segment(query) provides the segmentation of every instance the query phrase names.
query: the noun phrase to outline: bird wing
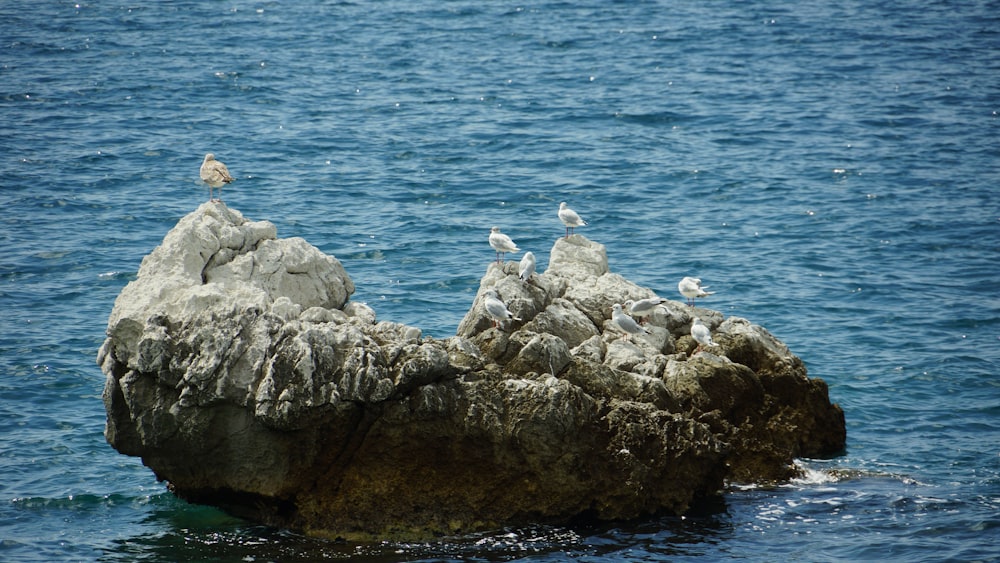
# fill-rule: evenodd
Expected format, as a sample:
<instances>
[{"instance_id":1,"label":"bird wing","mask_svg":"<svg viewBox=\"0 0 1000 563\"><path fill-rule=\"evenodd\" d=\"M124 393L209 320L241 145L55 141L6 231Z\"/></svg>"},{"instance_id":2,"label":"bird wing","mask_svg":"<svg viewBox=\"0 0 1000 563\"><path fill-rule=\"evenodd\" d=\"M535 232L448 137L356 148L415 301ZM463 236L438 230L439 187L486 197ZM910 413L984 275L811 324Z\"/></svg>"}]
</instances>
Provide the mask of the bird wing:
<instances>
[{"instance_id":1,"label":"bird wing","mask_svg":"<svg viewBox=\"0 0 1000 563\"><path fill-rule=\"evenodd\" d=\"M636 302L633 306L632 310L635 311L651 310L662 303L666 302L666 299L656 297L654 298L649 298L640 300Z\"/></svg>"},{"instance_id":2,"label":"bird wing","mask_svg":"<svg viewBox=\"0 0 1000 563\"><path fill-rule=\"evenodd\" d=\"M233 179L225 165L221 162L213 160L204 162L201 169L201 176L204 181L218 183L218 182L229 183L233 181Z\"/></svg>"}]
</instances>

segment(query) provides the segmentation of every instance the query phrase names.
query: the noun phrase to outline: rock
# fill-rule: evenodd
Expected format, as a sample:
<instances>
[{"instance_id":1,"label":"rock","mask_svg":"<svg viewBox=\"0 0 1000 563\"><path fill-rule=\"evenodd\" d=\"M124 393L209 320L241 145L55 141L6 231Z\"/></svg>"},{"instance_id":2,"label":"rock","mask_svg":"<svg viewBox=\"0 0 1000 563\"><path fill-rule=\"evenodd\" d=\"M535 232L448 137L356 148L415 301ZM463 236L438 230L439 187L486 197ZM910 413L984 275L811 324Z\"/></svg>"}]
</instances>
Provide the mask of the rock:
<instances>
[{"instance_id":1,"label":"rock","mask_svg":"<svg viewBox=\"0 0 1000 563\"><path fill-rule=\"evenodd\" d=\"M550 302L544 310L536 315L524 328L529 331L541 334L551 334L563 340L570 347L575 347L587 340L599 334L598 327L582 312L565 299L557 298Z\"/></svg>"},{"instance_id":2,"label":"rock","mask_svg":"<svg viewBox=\"0 0 1000 563\"><path fill-rule=\"evenodd\" d=\"M138 456L182 499L213 505L250 520L328 537L413 539L535 523L558 523L581 517L611 520L661 513L682 513L701 498L718 495L727 480L770 483L795 475L794 457L832 455L844 449L844 413L829 401L825 382L809 378L801 361L761 326L669 300L648 318L650 334L627 339L609 324L611 304L654 296L653 292L609 271L605 247L577 234L555 241L547 270L524 283L510 264L488 266L475 299L452 339L425 338L418 328L378 319L373 308L349 300L355 286L339 262L299 238L279 239L272 223L250 221L221 203L207 203L180 221L143 262L137 277L118 296L98 358L105 374L106 438L119 452ZM519 320L496 329L482 307L483 294L493 288ZM710 326L719 347L691 356L696 347L688 332L693 313Z\"/></svg>"}]
</instances>

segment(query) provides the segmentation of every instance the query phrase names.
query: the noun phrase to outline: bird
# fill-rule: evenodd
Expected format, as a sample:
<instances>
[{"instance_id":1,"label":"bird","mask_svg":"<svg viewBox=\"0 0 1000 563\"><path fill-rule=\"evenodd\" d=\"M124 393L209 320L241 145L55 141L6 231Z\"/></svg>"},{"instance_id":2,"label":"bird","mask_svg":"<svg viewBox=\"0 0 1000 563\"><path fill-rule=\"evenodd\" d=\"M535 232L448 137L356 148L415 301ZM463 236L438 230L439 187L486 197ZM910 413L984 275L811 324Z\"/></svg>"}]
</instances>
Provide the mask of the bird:
<instances>
[{"instance_id":1,"label":"bird","mask_svg":"<svg viewBox=\"0 0 1000 563\"><path fill-rule=\"evenodd\" d=\"M520 250L508 235L502 234L498 226L492 226L489 238L490 246L497 252L497 263L503 263L503 255L508 252L519 252Z\"/></svg>"},{"instance_id":2,"label":"bird","mask_svg":"<svg viewBox=\"0 0 1000 563\"><path fill-rule=\"evenodd\" d=\"M638 319L641 325L644 321L645 317L653 313L657 306L667 302L665 298L655 297L635 301L631 300L627 300L624 305L630 315Z\"/></svg>"},{"instance_id":3,"label":"bird","mask_svg":"<svg viewBox=\"0 0 1000 563\"><path fill-rule=\"evenodd\" d=\"M692 277L684 277L678 284L678 289L681 294L687 298L687 304L693 307L695 298L708 296L716 293L703 290L709 286L702 286L700 279Z\"/></svg>"},{"instance_id":4,"label":"bird","mask_svg":"<svg viewBox=\"0 0 1000 563\"><path fill-rule=\"evenodd\" d=\"M568 239L574 228L581 226L586 226L588 223L581 218L576 212L568 207L567 206L566 202L561 202L559 207L558 216L561 221L566 227L566 238Z\"/></svg>"},{"instance_id":5,"label":"bird","mask_svg":"<svg viewBox=\"0 0 1000 563\"><path fill-rule=\"evenodd\" d=\"M718 346L718 344L713 341L709 328L705 325L703 323L700 318L695 317L692 322L690 332L692 337L699 345L695 352L695 354L699 353L704 346Z\"/></svg>"},{"instance_id":6,"label":"bird","mask_svg":"<svg viewBox=\"0 0 1000 563\"><path fill-rule=\"evenodd\" d=\"M486 311L492 319L494 327L500 326L502 328L503 322L510 320L520 321L521 319L515 316L509 311L504 302L500 300L496 290L490 289L485 294L485 298L483 303Z\"/></svg>"},{"instance_id":7,"label":"bird","mask_svg":"<svg viewBox=\"0 0 1000 563\"><path fill-rule=\"evenodd\" d=\"M200 177L202 181L208 184L210 192L210 202L215 201L221 201L221 189L223 185L230 183L234 180L225 164L220 161L216 160L213 153L207 153L200 168ZM212 198L213 188L219 188L219 197L217 200Z\"/></svg>"},{"instance_id":8,"label":"bird","mask_svg":"<svg viewBox=\"0 0 1000 563\"><path fill-rule=\"evenodd\" d=\"M531 277L535 273L536 265L536 260L532 251L526 251L519 264L519 278L524 282L529 282Z\"/></svg>"},{"instance_id":9,"label":"bird","mask_svg":"<svg viewBox=\"0 0 1000 563\"><path fill-rule=\"evenodd\" d=\"M631 340L631 335L636 334L649 334L648 330L640 325L631 317L624 313L620 304L615 303L612 308L612 320L621 330L625 332L628 340Z\"/></svg>"}]
</instances>

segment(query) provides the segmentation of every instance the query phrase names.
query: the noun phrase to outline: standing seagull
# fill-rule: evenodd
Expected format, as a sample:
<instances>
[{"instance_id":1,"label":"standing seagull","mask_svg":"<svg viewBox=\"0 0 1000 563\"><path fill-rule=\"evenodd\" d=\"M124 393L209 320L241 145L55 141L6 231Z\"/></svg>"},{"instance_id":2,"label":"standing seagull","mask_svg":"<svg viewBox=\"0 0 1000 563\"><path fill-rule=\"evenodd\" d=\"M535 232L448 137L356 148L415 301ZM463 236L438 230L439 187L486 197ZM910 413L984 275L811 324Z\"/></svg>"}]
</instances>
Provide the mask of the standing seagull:
<instances>
[{"instance_id":1,"label":"standing seagull","mask_svg":"<svg viewBox=\"0 0 1000 563\"><path fill-rule=\"evenodd\" d=\"M709 286L701 286L701 279L690 277L684 277L678 284L678 289L681 294L687 298L687 304L693 307L695 298L704 297L714 294L716 292L708 292L703 290Z\"/></svg>"},{"instance_id":2,"label":"standing seagull","mask_svg":"<svg viewBox=\"0 0 1000 563\"><path fill-rule=\"evenodd\" d=\"M566 238L568 239L574 228L581 226L586 226L587 222L582 219L575 211L567 207L566 202L561 202L559 207L558 216L561 221L566 227Z\"/></svg>"},{"instance_id":3,"label":"standing seagull","mask_svg":"<svg viewBox=\"0 0 1000 563\"><path fill-rule=\"evenodd\" d=\"M498 326L503 327L503 321L510 320L520 321L521 319L514 316L507 308L503 301L500 300L495 290L491 289L485 293L484 306L485 309L492 319L494 328Z\"/></svg>"},{"instance_id":4,"label":"standing seagull","mask_svg":"<svg viewBox=\"0 0 1000 563\"><path fill-rule=\"evenodd\" d=\"M703 324L700 318L695 317L692 322L690 330L691 336L699 345L694 354L696 354L700 352L704 346L718 346L718 344L713 341L709 328Z\"/></svg>"},{"instance_id":5,"label":"standing seagull","mask_svg":"<svg viewBox=\"0 0 1000 563\"><path fill-rule=\"evenodd\" d=\"M490 246L497 252L497 263L503 263L503 255L508 252L519 252L520 250L509 236L501 233L499 227L495 226L492 227L489 239Z\"/></svg>"},{"instance_id":6,"label":"standing seagull","mask_svg":"<svg viewBox=\"0 0 1000 563\"><path fill-rule=\"evenodd\" d=\"M630 314L634 317L639 319L640 324L644 323L644 318L654 312L656 307L666 302L666 299L658 297L637 300L627 300L624 304Z\"/></svg>"},{"instance_id":7,"label":"standing seagull","mask_svg":"<svg viewBox=\"0 0 1000 563\"><path fill-rule=\"evenodd\" d=\"M626 333L626 338L631 342L631 335L636 334L649 334L648 330L640 325L628 315L624 313L620 304L615 303L612 308L612 320L620 329Z\"/></svg>"},{"instance_id":8,"label":"standing seagull","mask_svg":"<svg viewBox=\"0 0 1000 563\"><path fill-rule=\"evenodd\" d=\"M210 197L209 201L221 201L221 189L223 185L230 183L235 180L230 174L225 164L215 159L214 154L208 152L205 156L202 164L200 168L200 176L202 181L209 185ZM212 198L212 194L213 188L219 188L219 198L216 200Z\"/></svg>"},{"instance_id":9,"label":"standing seagull","mask_svg":"<svg viewBox=\"0 0 1000 563\"><path fill-rule=\"evenodd\" d=\"M524 282L529 282L531 277L535 272L536 266L536 260L533 252L527 251L521 260L519 266L519 278Z\"/></svg>"}]
</instances>

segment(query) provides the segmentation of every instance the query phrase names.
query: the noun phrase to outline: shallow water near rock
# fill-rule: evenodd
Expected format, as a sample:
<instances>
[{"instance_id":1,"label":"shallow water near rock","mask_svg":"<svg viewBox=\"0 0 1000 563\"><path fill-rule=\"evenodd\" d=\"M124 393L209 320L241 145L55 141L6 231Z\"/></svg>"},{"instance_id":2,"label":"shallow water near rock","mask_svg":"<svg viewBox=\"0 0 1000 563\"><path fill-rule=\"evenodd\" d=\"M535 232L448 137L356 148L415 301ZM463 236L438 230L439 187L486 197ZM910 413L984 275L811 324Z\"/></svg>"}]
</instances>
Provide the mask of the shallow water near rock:
<instances>
[{"instance_id":1,"label":"shallow water near rock","mask_svg":"<svg viewBox=\"0 0 1000 563\"><path fill-rule=\"evenodd\" d=\"M998 87L1000 22L988 5L939 2L917 8L854 3L669 5L654 2L508 5L449 3L176 4L135 6L12 2L0 6L2 46L0 246L0 559L12 561L326 560L588 560L995 560L1000 526L1000 280ZM555 213L565 200L591 224L578 232L607 246L612 270L673 300L679 278L694 274L718 292L701 305L766 326L827 383L848 418L848 449L834 460L803 460L811 477L774 488L739 489L683 518L656 518L616 525L517 529L417 544L338 544L256 526L174 499L138 460L117 454L103 440L102 374L94 361L115 298L168 229L207 198L197 171L205 152L214 152L237 178L222 197L252 220L272 220L282 237L300 236L341 260L358 288L352 299L369 303L381 318L413 325L438 338L453 335L493 254L485 239L496 224L545 267L553 240L565 232Z\"/></svg>"}]
</instances>

